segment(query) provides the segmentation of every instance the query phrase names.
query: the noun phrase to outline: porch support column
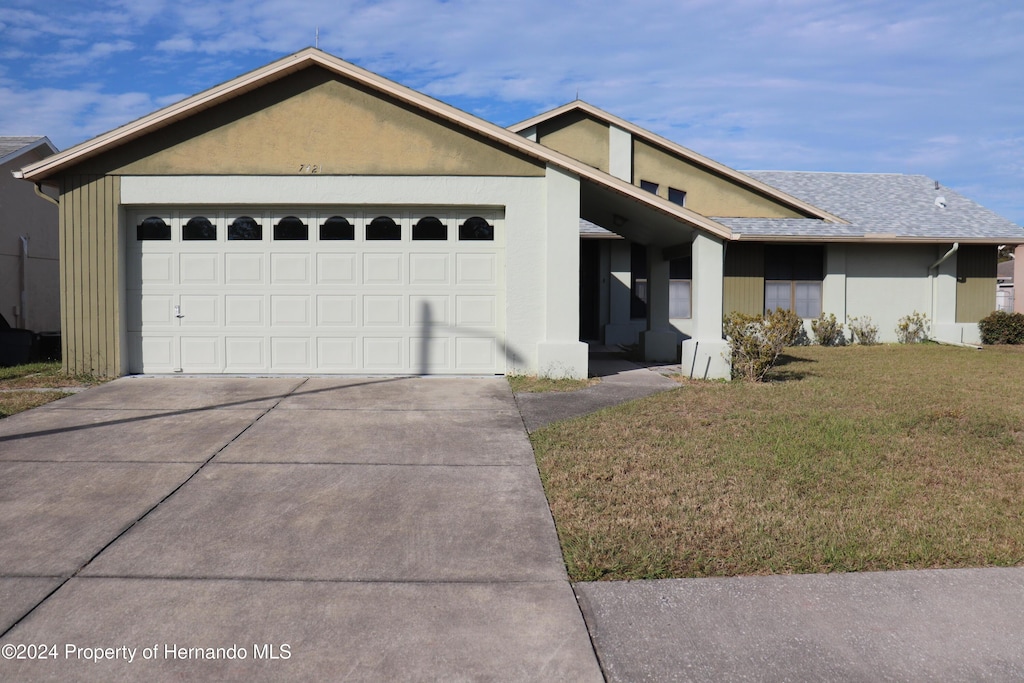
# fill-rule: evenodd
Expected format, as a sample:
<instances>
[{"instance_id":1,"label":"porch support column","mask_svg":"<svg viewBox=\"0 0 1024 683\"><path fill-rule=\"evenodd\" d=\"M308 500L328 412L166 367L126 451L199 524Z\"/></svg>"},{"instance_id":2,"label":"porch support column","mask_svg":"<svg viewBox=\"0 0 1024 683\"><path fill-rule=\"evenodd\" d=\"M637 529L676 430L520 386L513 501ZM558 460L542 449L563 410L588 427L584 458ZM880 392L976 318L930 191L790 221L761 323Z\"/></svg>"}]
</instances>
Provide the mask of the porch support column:
<instances>
[{"instance_id":1,"label":"porch support column","mask_svg":"<svg viewBox=\"0 0 1024 683\"><path fill-rule=\"evenodd\" d=\"M1014 266L1013 270L1014 286L1014 312L1024 313L1024 244L1015 246L1014 255Z\"/></svg>"},{"instance_id":2,"label":"porch support column","mask_svg":"<svg viewBox=\"0 0 1024 683\"><path fill-rule=\"evenodd\" d=\"M609 319L604 328L604 343L611 346L620 344L627 345L637 343L637 331L630 321L631 287L631 243L625 240L609 240Z\"/></svg>"},{"instance_id":3,"label":"porch support column","mask_svg":"<svg viewBox=\"0 0 1024 683\"><path fill-rule=\"evenodd\" d=\"M664 258L662 247L647 247L648 270L647 287L647 329L640 334L640 343L645 360L674 362L677 358L678 336L670 324L669 315L669 261Z\"/></svg>"},{"instance_id":4,"label":"porch support column","mask_svg":"<svg viewBox=\"0 0 1024 683\"><path fill-rule=\"evenodd\" d=\"M580 186L578 177L549 165L546 172L547 190L547 205L546 260L543 272L545 287L545 337L538 345L538 374L545 377L560 378L586 378L588 374L588 345L579 341L579 245Z\"/></svg>"},{"instance_id":5,"label":"porch support column","mask_svg":"<svg viewBox=\"0 0 1024 683\"><path fill-rule=\"evenodd\" d=\"M692 277L691 286L692 322L692 337L682 343L681 357L683 374L698 379L727 379L731 377L731 364L727 343L723 337L723 274L724 252L723 241L719 238L698 232L692 246Z\"/></svg>"}]
</instances>

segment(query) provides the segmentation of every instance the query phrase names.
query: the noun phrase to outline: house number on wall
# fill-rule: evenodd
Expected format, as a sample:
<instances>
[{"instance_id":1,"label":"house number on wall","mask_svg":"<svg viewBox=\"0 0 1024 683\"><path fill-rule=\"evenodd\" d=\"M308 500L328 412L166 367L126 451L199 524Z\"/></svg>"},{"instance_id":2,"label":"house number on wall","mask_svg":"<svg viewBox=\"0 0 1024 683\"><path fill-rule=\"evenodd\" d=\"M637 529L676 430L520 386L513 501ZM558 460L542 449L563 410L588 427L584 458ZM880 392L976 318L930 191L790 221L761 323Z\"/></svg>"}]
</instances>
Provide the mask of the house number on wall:
<instances>
[{"instance_id":1,"label":"house number on wall","mask_svg":"<svg viewBox=\"0 0 1024 683\"><path fill-rule=\"evenodd\" d=\"M300 173L317 174L321 172L322 168L321 164L300 164L298 172Z\"/></svg>"}]
</instances>

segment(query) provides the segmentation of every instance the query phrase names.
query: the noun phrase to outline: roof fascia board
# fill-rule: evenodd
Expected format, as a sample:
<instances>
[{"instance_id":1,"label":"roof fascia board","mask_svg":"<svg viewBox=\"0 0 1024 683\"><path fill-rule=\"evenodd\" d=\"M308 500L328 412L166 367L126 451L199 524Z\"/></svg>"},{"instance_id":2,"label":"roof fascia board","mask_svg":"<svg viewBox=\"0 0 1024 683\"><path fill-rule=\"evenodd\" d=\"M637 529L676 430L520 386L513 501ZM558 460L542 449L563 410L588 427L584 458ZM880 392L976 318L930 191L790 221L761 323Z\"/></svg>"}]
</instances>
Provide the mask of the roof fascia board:
<instances>
[{"instance_id":1,"label":"roof fascia board","mask_svg":"<svg viewBox=\"0 0 1024 683\"><path fill-rule=\"evenodd\" d=\"M59 151L54 144L46 136L42 136L31 143L8 154L0 158L0 165L5 164L29 152L44 146L49 148L52 155ZM15 177L21 177L16 174ZM16 170L14 173L17 174Z\"/></svg>"},{"instance_id":2,"label":"roof fascia board","mask_svg":"<svg viewBox=\"0 0 1024 683\"><path fill-rule=\"evenodd\" d=\"M509 127L510 131L517 132L574 110L579 110L607 123L619 127L648 142L664 148L671 153L687 160L781 202L791 207L811 214L818 218L841 224L849 224L846 220L819 208L694 151L581 100L577 100Z\"/></svg>"},{"instance_id":3,"label":"roof fascia board","mask_svg":"<svg viewBox=\"0 0 1024 683\"><path fill-rule=\"evenodd\" d=\"M743 233L733 233L732 240L739 242L833 243L864 244L949 244L956 242L963 244L970 244L998 246L1008 244L1024 244L1024 236L1017 238L970 238L948 237L944 238L930 237L906 237L865 235L860 237L850 236L829 236L762 235Z\"/></svg>"}]
</instances>

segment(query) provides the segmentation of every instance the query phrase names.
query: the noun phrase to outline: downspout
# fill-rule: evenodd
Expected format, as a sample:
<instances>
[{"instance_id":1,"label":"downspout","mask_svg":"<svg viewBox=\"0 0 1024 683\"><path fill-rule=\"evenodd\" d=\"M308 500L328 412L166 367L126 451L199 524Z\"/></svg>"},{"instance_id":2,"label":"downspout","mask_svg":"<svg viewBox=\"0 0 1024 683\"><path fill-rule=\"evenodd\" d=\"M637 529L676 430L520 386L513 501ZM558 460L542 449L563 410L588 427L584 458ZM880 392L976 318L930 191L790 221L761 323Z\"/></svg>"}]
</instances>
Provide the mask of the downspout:
<instances>
[{"instance_id":1,"label":"downspout","mask_svg":"<svg viewBox=\"0 0 1024 683\"><path fill-rule=\"evenodd\" d=\"M34 183L34 190L37 195L51 203L55 205L59 206L59 201L56 199L42 192L41 186L42 184L38 182Z\"/></svg>"},{"instance_id":2,"label":"downspout","mask_svg":"<svg viewBox=\"0 0 1024 683\"><path fill-rule=\"evenodd\" d=\"M936 314L936 293L935 291L936 283L934 278L937 274L937 268L957 252L959 247L959 242L955 242L949 251L948 251L934 263L929 267L928 272L931 294L931 320L933 325L935 324ZM935 275L932 274L934 269Z\"/></svg>"}]
</instances>

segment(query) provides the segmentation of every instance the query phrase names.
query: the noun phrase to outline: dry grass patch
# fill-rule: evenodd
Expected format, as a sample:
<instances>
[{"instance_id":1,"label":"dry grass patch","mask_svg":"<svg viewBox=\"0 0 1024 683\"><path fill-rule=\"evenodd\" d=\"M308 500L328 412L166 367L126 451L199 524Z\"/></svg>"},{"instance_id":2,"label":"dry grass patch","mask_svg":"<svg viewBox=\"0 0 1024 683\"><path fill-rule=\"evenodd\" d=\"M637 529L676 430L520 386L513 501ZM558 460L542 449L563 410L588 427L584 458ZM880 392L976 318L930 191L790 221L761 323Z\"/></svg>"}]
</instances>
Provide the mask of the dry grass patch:
<instances>
[{"instance_id":1,"label":"dry grass patch","mask_svg":"<svg viewBox=\"0 0 1024 683\"><path fill-rule=\"evenodd\" d=\"M657 578L1004 565L1024 563L1024 359L1019 349L990 348L983 351L926 345L790 349L768 384L684 382L678 390L538 430L532 437L572 580Z\"/></svg>"},{"instance_id":2,"label":"dry grass patch","mask_svg":"<svg viewBox=\"0 0 1024 683\"><path fill-rule=\"evenodd\" d=\"M543 377L538 377L534 375L510 375L507 379L514 393L572 392L586 388L600 382L599 378L576 379L562 378L558 379Z\"/></svg>"},{"instance_id":3,"label":"dry grass patch","mask_svg":"<svg viewBox=\"0 0 1024 683\"><path fill-rule=\"evenodd\" d=\"M14 414L40 406L67 396L69 393L56 391L38 392L21 391L17 392L0 392L0 418L4 418Z\"/></svg>"},{"instance_id":4,"label":"dry grass patch","mask_svg":"<svg viewBox=\"0 0 1024 683\"><path fill-rule=\"evenodd\" d=\"M52 389L93 386L102 383L107 380L88 375L68 375L63 373L60 363L42 362L10 367L0 367L0 418L4 417L48 403L68 395L65 391L17 391L43 388Z\"/></svg>"}]
</instances>

